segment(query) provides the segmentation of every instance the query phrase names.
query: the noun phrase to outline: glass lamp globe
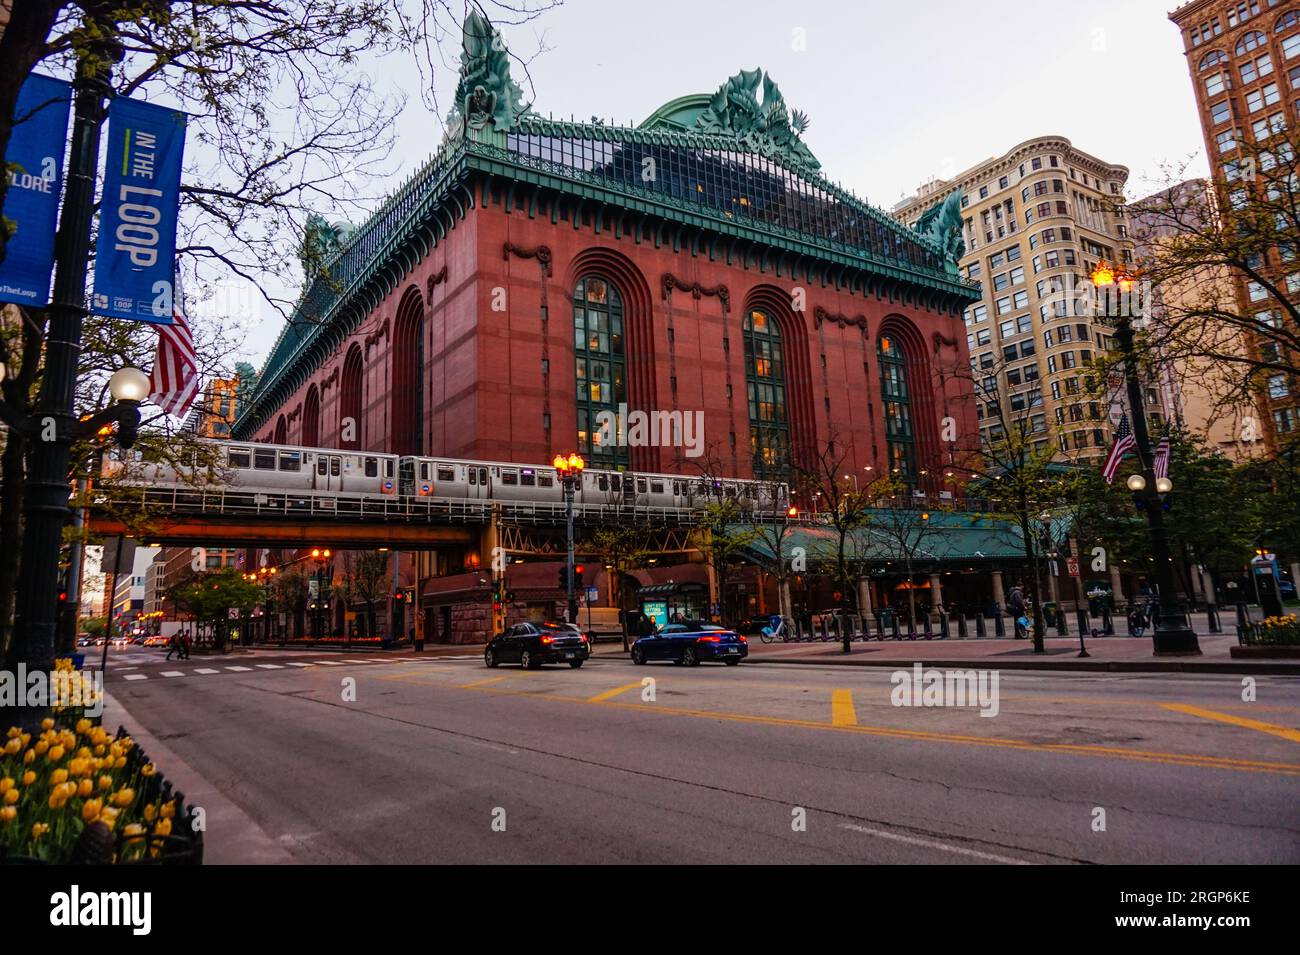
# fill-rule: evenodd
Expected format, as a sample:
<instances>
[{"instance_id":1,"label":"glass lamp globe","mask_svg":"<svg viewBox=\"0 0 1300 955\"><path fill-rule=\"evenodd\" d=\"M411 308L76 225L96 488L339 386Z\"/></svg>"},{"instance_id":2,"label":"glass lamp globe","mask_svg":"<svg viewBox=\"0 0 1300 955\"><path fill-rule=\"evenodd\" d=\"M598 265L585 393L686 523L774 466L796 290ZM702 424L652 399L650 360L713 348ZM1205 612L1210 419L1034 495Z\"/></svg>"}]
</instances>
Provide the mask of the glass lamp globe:
<instances>
[{"instance_id":1,"label":"glass lamp globe","mask_svg":"<svg viewBox=\"0 0 1300 955\"><path fill-rule=\"evenodd\" d=\"M1172 490L1173 486L1173 482L1168 477L1159 477L1156 482L1156 488L1159 493L1166 494Z\"/></svg>"},{"instance_id":2,"label":"glass lamp globe","mask_svg":"<svg viewBox=\"0 0 1300 955\"><path fill-rule=\"evenodd\" d=\"M1133 474L1126 480L1126 485L1130 491L1137 492L1143 491L1146 486L1146 482L1144 476L1137 474Z\"/></svg>"},{"instance_id":3,"label":"glass lamp globe","mask_svg":"<svg viewBox=\"0 0 1300 955\"><path fill-rule=\"evenodd\" d=\"M128 366L117 370L111 377L108 385L110 393L115 400L141 402L147 398L150 390L150 379L142 370Z\"/></svg>"}]
</instances>

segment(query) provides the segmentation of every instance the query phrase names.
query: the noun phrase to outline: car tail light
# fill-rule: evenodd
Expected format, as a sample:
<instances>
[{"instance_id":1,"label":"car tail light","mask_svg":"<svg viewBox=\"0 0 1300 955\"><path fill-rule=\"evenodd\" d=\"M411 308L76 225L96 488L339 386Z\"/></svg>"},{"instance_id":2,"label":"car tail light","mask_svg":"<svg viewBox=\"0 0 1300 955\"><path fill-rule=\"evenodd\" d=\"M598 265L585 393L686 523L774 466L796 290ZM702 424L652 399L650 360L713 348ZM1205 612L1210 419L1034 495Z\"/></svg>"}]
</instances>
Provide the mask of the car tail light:
<instances>
[{"instance_id":1,"label":"car tail light","mask_svg":"<svg viewBox=\"0 0 1300 955\"><path fill-rule=\"evenodd\" d=\"M580 638L583 642L589 642L589 638L588 635L584 634L579 634Z\"/></svg>"},{"instance_id":2,"label":"car tail light","mask_svg":"<svg viewBox=\"0 0 1300 955\"><path fill-rule=\"evenodd\" d=\"M720 637L715 635L710 635L708 636L701 636L698 638L699 642L705 642L716 643L720 642Z\"/></svg>"},{"instance_id":3,"label":"car tail light","mask_svg":"<svg viewBox=\"0 0 1300 955\"><path fill-rule=\"evenodd\" d=\"M742 634L733 634L741 643L747 643L747 638Z\"/></svg>"},{"instance_id":4,"label":"car tail light","mask_svg":"<svg viewBox=\"0 0 1300 955\"><path fill-rule=\"evenodd\" d=\"M544 635L540 637L541 644L550 644L553 642L553 638L549 636Z\"/></svg>"}]
</instances>

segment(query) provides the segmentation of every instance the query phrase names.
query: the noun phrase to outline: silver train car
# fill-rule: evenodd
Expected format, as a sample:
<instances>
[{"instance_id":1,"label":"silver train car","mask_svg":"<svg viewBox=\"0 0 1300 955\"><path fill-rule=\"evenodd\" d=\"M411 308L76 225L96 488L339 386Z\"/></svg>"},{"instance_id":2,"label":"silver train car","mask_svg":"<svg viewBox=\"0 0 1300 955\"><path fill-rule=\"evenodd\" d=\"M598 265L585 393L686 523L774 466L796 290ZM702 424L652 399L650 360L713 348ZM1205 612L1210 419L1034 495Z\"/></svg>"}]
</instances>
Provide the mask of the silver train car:
<instances>
[{"instance_id":1,"label":"silver train car","mask_svg":"<svg viewBox=\"0 0 1300 955\"><path fill-rule=\"evenodd\" d=\"M252 492L285 493L323 492L344 495L384 495L459 500L493 500L555 504L563 502L562 481L554 466L470 460L231 441L203 441L206 446L189 466L127 460L105 461L106 474L126 470L125 479L136 485L200 489L207 485ZM700 507L719 499L736 500L742 509L764 511L789 506L789 492L786 484L733 478L713 479L656 473L586 469L575 493L576 504L687 508Z\"/></svg>"}]
</instances>

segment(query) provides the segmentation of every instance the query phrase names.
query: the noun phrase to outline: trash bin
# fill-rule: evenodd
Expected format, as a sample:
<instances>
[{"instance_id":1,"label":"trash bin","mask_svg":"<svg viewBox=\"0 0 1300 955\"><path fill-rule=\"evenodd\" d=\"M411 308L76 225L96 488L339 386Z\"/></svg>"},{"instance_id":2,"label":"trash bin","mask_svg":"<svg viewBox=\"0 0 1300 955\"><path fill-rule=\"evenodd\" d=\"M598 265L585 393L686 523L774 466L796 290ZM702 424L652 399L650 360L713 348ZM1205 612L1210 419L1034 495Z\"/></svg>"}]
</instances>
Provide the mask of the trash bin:
<instances>
[{"instance_id":1,"label":"trash bin","mask_svg":"<svg viewBox=\"0 0 1300 955\"><path fill-rule=\"evenodd\" d=\"M1055 602L1048 601L1044 603L1042 607L1044 622L1044 626L1054 628L1058 626L1058 621L1059 605Z\"/></svg>"},{"instance_id":2,"label":"trash bin","mask_svg":"<svg viewBox=\"0 0 1300 955\"><path fill-rule=\"evenodd\" d=\"M896 612L890 608L883 608L878 611L879 625L882 631L893 628Z\"/></svg>"}]
</instances>

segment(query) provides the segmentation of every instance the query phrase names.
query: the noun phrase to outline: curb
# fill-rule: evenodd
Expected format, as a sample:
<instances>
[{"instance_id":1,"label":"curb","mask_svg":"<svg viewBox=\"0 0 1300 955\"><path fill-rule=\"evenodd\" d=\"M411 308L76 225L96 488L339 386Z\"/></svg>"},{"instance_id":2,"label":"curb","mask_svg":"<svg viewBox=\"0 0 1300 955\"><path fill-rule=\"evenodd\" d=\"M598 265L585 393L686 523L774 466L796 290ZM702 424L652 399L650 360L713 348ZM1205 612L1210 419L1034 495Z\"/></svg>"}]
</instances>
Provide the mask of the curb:
<instances>
[{"instance_id":1,"label":"curb","mask_svg":"<svg viewBox=\"0 0 1300 955\"><path fill-rule=\"evenodd\" d=\"M917 663L924 666L958 669L1038 670L1060 671L1155 673L1231 673L1253 675L1285 675L1300 676L1300 664L1276 662L1242 662L1121 661L1077 660L1073 662L1046 660L992 660L988 658L944 659L879 659L823 657L793 657L775 658L752 654L743 662L755 663L892 668L909 667Z\"/></svg>"}]
</instances>

